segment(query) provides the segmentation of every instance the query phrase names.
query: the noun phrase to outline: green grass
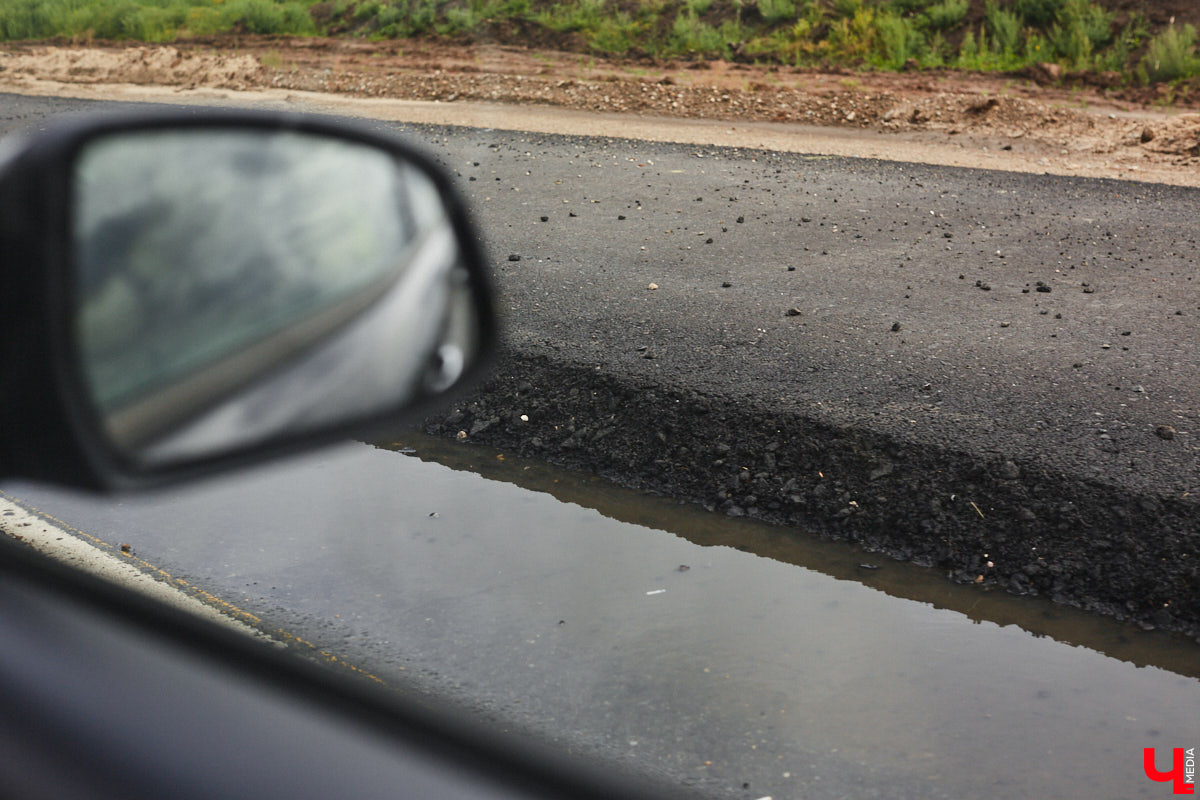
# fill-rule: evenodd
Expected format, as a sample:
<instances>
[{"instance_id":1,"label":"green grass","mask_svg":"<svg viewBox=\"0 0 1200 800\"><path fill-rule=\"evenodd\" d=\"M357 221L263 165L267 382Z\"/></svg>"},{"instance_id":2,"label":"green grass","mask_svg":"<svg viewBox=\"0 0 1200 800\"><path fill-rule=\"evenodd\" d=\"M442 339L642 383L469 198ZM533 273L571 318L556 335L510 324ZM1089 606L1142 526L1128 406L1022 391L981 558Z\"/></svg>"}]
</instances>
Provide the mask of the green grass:
<instances>
[{"instance_id":1,"label":"green grass","mask_svg":"<svg viewBox=\"0 0 1200 800\"><path fill-rule=\"evenodd\" d=\"M310 2L261 0L116 0L0 0L0 40L36 39L57 36L159 42L172 40L181 36L204 35L234 31L249 33L303 35L317 33L317 28L309 12Z\"/></svg>"},{"instance_id":2,"label":"green grass","mask_svg":"<svg viewBox=\"0 0 1200 800\"><path fill-rule=\"evenodd\" d=\"M320 0L0 0L0 40L64 38L161 42L230 32L298 36L319 34L388 39L428 36L524 44L538 31L563 37L561 45L592 54L690 58L749 57L761 63L883 69L947 66L967 70L1016 71L1040 62L1054 62L1069 70L1115 72L1143 82L1200 80L1196 30L1189 25L1152 28L1143 16L1117 13L1111 6L1117 0L985 0L981 10L977 0Z\"/></svg>"}]
</instances>

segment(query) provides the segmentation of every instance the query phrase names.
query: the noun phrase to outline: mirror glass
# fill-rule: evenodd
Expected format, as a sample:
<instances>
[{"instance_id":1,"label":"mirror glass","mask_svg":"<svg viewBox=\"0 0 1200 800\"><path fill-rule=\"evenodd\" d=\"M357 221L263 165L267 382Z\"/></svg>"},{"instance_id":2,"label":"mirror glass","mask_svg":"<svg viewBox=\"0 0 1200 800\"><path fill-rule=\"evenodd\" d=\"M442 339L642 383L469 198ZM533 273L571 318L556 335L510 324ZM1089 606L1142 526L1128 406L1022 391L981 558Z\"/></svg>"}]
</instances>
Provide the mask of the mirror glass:
<instances>
[{"instance_id":1,"label":"mirror glass","mask_svg":"<svg viewBox=\"0 0 1200 800\"><path fill-rule=\"evenodd\" d=\"M477 350L478 316L456 236L437 187L424 171L387 150L337 137L298 132L232 127L118 132L90 141L74 164L70 245L75 275L75 331L84 382L112 445L123 455L148 465L168 464L225 453L281 437L310 432L388 411L453 384Z\"/></svg>"}]
</instances>

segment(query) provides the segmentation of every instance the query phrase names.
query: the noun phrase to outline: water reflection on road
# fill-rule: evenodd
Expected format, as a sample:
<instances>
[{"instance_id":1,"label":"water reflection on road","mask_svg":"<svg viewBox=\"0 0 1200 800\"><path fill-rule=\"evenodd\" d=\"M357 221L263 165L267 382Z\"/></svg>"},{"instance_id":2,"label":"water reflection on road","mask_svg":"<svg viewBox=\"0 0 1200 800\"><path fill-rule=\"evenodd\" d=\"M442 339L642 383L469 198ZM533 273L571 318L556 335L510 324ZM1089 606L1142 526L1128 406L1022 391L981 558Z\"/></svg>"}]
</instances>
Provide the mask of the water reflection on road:
<instances>
[{"instance_id":1,"label":"water reflection on road","mask_svg":"<svg viewBox=\"0 0 1200 800\"><path fill-rule=\"evenodd\" d=\"M128 542L145 558L372 672L393 685L449 694L481 710L581 751L600 754L734 797L1161 797L1164 787L1142 776L1141 749L1200 745L1200 646L1177 638L1140 631L1045 603L950 585L933 573L791 531L726 519L491 451L412 436L395 444L446 466L359 444L188 490L111 503L26 486L12 487L10 495L105 540Z\"/></svg>"},{"instance_id":2,"label":"water reflection on road","mask_svg":"<svg viewBox=\"0 0 1200 800\"><path fill-rule=\"evenodd\" d=\"M698 508L623 489L597 476L561 470L534 460L519 460L486 448L464 446L436 438L411 433L391 446L425 460L551 495L561 501L593 509L616 521L667 531L703 546L725 546L863 584L895 596L959 612L974 621L1018 626L1037 636L1049 636L1063 643L1081 645L1140 666L1155 666L1200 679L1200 648L1176 636L1146 633L1138 628L1038 598L1021 598L1002 591L955 585L936 570L890 560L845 543L833 542L776 526L709 513Z\"/></svg>"}]
</instances>

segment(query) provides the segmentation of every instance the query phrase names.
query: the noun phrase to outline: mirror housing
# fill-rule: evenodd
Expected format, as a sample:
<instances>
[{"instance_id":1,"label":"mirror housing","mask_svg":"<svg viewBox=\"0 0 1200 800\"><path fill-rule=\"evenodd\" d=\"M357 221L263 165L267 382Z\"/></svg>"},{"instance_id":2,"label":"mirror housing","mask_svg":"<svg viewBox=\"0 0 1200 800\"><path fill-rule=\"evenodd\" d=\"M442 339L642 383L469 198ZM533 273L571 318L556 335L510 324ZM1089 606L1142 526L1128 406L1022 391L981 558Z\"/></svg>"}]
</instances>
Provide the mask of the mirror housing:
<instances>
[{"instance_id":1,"label":"mirror housing","mask_svg":"<svg viewBox=\"0 0 1200 800\"><path fill-rule=\"evenodd\" d=\"M431 159L400 140L339 121L306 115L190 109L78 118L0 142L0 259L8 286L0 296L0 476L25 477L85 488L132 488L190 478L374 431L420 412L435 398L470 383L489 362L495 347L495 319L480 246L458 193Z\"/></svg>"}]
</instances>

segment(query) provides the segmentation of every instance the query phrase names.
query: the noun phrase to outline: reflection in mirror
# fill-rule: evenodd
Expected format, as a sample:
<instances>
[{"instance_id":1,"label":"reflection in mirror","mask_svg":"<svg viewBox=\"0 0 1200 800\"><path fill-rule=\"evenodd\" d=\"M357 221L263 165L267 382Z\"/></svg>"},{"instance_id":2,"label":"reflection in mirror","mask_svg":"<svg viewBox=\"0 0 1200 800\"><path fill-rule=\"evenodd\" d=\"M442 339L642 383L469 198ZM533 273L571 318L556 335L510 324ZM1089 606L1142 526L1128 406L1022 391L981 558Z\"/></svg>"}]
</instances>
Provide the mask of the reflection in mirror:
<instances>
[{"instance_id":1,"label":"reflection in mirror","mask_svg":"<svg viewBox=\"0 0 1200 800\"><path fill-rule=\"evenodd\" d=\"M75 327L85 383L112 444L124 455L153 466L204 457L393 410L423 394L446 389L462 372L477 349L477 316L455 233L437 188L422 170L377 147L315 134L234 127L120 132L91 141L75 164L72 233L78 305Z\"/></svg>"}]
</instances>

